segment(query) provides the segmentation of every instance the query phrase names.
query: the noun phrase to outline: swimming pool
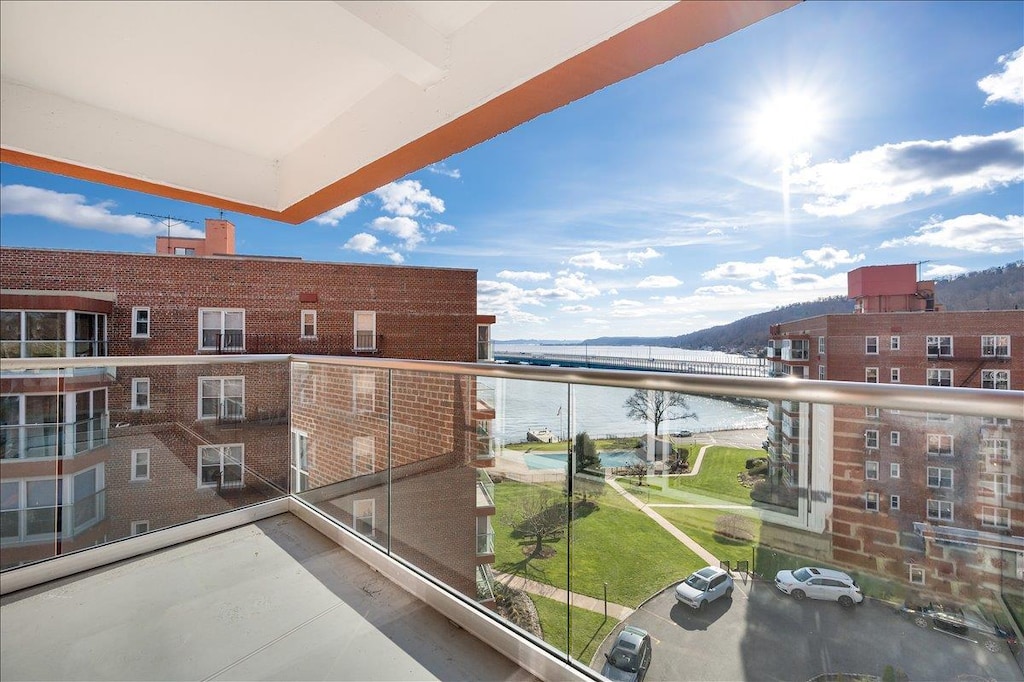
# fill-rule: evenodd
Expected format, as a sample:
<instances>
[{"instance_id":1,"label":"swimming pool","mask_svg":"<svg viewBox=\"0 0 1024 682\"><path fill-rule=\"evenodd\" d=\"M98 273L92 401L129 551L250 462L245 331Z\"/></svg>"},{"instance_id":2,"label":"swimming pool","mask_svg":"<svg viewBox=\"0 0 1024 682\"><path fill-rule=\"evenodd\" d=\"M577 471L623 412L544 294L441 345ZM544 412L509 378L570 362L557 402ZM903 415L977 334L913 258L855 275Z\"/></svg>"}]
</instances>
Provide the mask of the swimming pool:
<instances>
[{"instance_id":1,"label":"swimming pool","mask_svg":"<svg viewBox=\"0 0 1024 682\"><path fill-rule=\"evenodd\" d=\"M524 454L524 460L528 468L532 470L564 470L566 463L566 455L562 453L547 453L545 454ZM623 467L642 461L629 450L623 451L611 451L599 453L602 467L607 468Z\"/></svg>"}]
</instances>

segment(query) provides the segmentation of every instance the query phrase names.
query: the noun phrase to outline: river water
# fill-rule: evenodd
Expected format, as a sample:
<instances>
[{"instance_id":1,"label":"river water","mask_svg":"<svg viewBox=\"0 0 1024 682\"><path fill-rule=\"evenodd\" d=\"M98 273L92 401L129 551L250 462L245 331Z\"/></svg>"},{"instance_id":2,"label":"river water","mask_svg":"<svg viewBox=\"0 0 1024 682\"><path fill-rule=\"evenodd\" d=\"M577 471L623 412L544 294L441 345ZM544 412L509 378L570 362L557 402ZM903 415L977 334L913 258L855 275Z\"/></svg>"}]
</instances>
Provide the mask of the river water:
<instances>
[{"instance_id":1,"label":"river water","mask_svg":"<svg viewBox=\"0 0 1024 682\"><path fill-rule=\"evenodd\" d=\"M631 389L580 385L572 387L572 397L567 384L503 380L496 386L497 418L495 422L495 434L503 443L520 442L526 439L527 429L548 427L559 439L584 430L594 438L609 436L637 436L645 434L653 427L648 423L629 419L624 403L632 393ZM695 413L697 417L664 422L659 429L662 434L686 430L696 432L736 429L764 428L766 424L766 409L702 396L689 396L687 400L688 411ZM584 350L591 356L632 357L647 357L715 362L739 362L747 358L714 351L696 351L657 347L579 346L551 346L498 344L495 352L573 353L582 355Z\"/></svg>"}]
</instances>

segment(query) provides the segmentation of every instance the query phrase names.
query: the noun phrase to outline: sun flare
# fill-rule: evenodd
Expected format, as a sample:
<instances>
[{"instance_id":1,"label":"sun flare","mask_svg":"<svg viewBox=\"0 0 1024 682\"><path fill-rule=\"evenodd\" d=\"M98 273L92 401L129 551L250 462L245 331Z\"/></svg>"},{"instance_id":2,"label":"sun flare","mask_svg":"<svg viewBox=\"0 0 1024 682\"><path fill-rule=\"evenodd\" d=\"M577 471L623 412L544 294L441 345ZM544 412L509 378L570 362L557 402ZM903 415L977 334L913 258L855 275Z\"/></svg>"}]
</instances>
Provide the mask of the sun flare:
<instances>
[{"instance_id":1,"label":"sun flare","mask_svg":"<svg viewBox=\"0 0 1024 682\"><path fill-rule=\"evenodd\" d=\"M786 159L799 152L807 151L821 131L823 114L821 105L814 98L802 93L786 93L773 96L766 100L756 112L752 132L755 140L759 146L770 152L782 155Z\"/></svg>"}]
</instances>

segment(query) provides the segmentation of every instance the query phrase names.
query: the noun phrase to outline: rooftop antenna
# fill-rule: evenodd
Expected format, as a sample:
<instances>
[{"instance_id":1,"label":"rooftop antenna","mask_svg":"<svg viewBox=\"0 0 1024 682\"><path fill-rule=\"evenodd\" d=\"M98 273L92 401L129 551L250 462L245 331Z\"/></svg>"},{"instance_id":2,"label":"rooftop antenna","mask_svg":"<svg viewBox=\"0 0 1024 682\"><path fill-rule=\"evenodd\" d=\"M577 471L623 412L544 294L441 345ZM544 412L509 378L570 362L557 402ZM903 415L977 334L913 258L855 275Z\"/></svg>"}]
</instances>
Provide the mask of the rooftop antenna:
<instances>
[{"instance_id":1,"label":"rooftop antenna","mask_svg":"<svg viewBox=\"0 0 1024 682\"><path fill-rule=\"evenodd\" d=\"M931 260L917 261L917 282L923 281L923 276L922 265L927 263L934 262Z\"/></svg>"},{"instance_id":2,"label":"rooftop antenna","mask_svg":"<svg viewBox=\"0 0 1024 682\"><path fill-rule=\"evenodd\" d=\"M166 216L144 213L136 213L136 215L144 217L149 217L160 221L166 225L167 231L167 238L170 239L171 235L171 227L183 224L198 224L197 221L180 218L168 215Z\"/></svg>"}]
</instances>

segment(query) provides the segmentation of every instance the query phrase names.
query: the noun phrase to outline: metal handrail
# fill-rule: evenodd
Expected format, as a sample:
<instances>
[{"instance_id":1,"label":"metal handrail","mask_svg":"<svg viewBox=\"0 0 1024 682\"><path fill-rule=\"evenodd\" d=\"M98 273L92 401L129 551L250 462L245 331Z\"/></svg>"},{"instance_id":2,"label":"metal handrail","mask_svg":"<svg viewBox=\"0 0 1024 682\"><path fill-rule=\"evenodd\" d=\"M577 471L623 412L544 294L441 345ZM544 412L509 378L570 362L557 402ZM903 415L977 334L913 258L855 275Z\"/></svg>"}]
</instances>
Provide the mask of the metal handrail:
<instances>
[{"instance_id":1,"label":"metal handrail","mask_svg":"<svg viewBox=\"0 0 1024 682\"><path fill-rule=\"evenodd\" d=\"M829 381L806 379L747 377L613 370L378 358L321 356L293 354L257 355L149 356L94 358L58 358L8 359L2 363L2 371L91 367L117 367L281 362L285 360L346 367L456 375L471 375L523 380L648 389L698 395L741 397L840 405L868 405L880 408L1024 420L1024 391Z\"/></svg>"}]
</instances>

